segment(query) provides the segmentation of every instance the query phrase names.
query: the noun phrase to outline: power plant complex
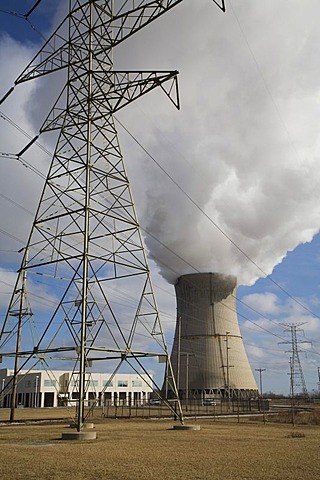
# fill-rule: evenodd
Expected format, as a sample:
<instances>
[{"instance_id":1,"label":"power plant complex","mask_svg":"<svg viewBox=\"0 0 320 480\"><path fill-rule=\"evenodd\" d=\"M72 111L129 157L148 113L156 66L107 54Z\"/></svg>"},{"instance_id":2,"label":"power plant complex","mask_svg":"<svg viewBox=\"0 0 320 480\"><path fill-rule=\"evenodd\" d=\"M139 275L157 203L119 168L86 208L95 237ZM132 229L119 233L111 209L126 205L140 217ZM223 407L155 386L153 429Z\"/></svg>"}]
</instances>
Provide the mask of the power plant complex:
<instances>
[{"instance_id":1,"label":"power plant complex","mask_svg":"<svg viewBox=\"0 0 320 480\"><path fill-rule=\"evenodd\" d=\"M250 398L257 395L258 391L257 387L245 350L239 327L236 308L236 290L237 280L235 276L212 273L199 273L180 276L175 286L177 302L177 320L173 347L171 355L171 361L177 384L180 398Z\"/></svg>"},{"instance_id":2,"label":"power plant complex","mask_svg":"<svg viewBox=\"0 0 320 480\"><path fill-rule=\"evenodd\" d=\"M2 407L10 408L10 422L14 421L16 407L58 406L59 402L76 407L73 426L78 431L62 434L63 439L96 439L96 433L87 431L87 421L94 406L110 402L113 406L139 404L153 400L153 391L183 426L184 422L180 399L249 398L257 395L258 391L244 348L236 312L236 277L214 273L181 275L176 284L177 306L177 322L171 360L157 305L143 240L120 146L114 114L159 86L176 108L180 108L177 70L114 70L114 49L179 4L183 0L141 1L70 0L68 13L0 101L4 102L19 85L61 70L61 92L35 136L14 156L18 158L34 147L40 134L58 135L48 172L5 317L0 330L0 357L7 363L1 371L0 403ZM165 392L147 367L151 357L166 360ZM40 294L34 294L36 286L30 278L46 278ZM58 361L68 362L68 370L56 369ZM27 18L40 5L39 0L23 18ZM224 12L224 1L213 1ZM14 357L14 368L7 367Z\"/></svg>"}]
</instances>

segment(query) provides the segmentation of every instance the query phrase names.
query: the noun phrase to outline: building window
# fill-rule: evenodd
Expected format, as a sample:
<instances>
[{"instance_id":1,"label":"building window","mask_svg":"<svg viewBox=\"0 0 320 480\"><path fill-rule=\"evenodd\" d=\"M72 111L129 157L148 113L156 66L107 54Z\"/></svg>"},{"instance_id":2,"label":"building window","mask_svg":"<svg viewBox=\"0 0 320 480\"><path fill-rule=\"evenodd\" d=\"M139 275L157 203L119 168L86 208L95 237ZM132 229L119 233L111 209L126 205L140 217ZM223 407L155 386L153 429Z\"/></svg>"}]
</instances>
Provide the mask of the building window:
<instances>
[{"instance_id":1,"label":"building window","mask_svg":"<svg viewBox=\"0 0 320 480\"><path fill-rule=\"evenodd\" d=\"M140 379L135 379L137 380L132 380L132 387L142 387L142 380Z\"/></svg>"},{"instance_id":2,"label":"building window","mask_svg":"<svg viewBox=\"0 0 320 480\"><path fill-rule=\"evenodd\" d=\"M48 387L52 386L55 387L56 385L56 380L46 379L44 381L44 387Z\"/></svg>"},{"instance_id":3,"label":"building window","mask_svg":"<svg viewBox=\"0 0 320 480\"><path fill-rule=\"evenodd\" d=\"M126 380L119 380L118 383L118 387L128 387L128 381Z\"/></svg>"},{"instance_id":4,"label":"building window","mask_svg":"<svg viewBox=\"0 0 320 480\"><path fill-rule=\"evenodd\" d=\"M113 387L113 382L110 380L106 381L103 381L103 387Z\"/></svg>"}]
</instances>

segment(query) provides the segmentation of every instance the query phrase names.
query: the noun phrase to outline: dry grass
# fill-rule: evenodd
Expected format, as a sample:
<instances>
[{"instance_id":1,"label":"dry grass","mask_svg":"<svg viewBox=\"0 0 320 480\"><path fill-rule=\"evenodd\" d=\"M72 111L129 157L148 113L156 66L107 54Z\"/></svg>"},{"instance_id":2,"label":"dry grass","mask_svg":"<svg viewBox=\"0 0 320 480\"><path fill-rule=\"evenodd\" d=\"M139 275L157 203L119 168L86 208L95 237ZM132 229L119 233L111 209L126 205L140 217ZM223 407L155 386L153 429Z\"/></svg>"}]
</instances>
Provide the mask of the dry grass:
<instances>
[{"instance_id":1,"label":"dry grass","mask_svg":"<svg viewBox=\"0 0 320 480\"><path fill-rule=\"evenodd\" d=\"M67 409L63 407L61 408L23 408L19 408L15 409L15 420L19 422L20 421L49 420L54 420L63 419L67 420L72 418L75 413L75 409ZM6 408L0 408L0 422L8 421L10 417L10 409Z\"/></svg>"},{"instance_id":2,"label":"dry grass","mask_svg":"<svg viewBox=\"0 0 320 480\"><path fill-rule=\"evenodd\" d=\"M295 424L300 425L320 425L320 410L315 410L311 411L302 411L294 413L294 420ZM288 423L286 424L292 423L292 416L291 412L286 412L288 413L283 413L276 415L272 417L272 421L278 423Z\"/></svg>"},{"instance_id":3,"label":"dry grass","mask_svg":"<svg viewBox=\"0 0 320 480\"><path fill-rule=\"evenodd\" d=\"M79 480L130 480L134 479L145 480L192 480L202 479L223 480L278 480L308 480L318 477L320 466L319 448L320 444L320 431L318 426L303 426L294 431L302 435L292 435L292 426L275 424L240 423L227 421L200 420L201 431L172 431L173 422L145 420L139 421L107 420L96 424L97 440L89 442L60 441L62 431L68 427L64 425L0 425L0 478L6 480L29 479L54 480L62 479Z\"/></svg>"}]
</instances>

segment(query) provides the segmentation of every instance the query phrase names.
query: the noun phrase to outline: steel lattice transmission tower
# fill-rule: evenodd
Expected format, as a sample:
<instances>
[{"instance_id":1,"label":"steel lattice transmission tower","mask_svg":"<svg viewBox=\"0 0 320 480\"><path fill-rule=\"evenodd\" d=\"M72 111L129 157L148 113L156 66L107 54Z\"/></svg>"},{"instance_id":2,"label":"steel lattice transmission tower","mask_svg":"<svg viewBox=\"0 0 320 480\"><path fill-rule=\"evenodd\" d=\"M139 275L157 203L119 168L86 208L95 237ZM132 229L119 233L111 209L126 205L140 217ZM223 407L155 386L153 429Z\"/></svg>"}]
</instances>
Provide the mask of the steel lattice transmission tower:
<instances>
[{"instance_id":1,"label":"steel lattice transmission tower","mask_svg":"<svg viewBox=\"0 0 320 480\"><path fill-rule=\"evenodd\" d=\"M302 393L304 397L308 397L308 393L301 364L299 354L299 350L298 345L302 343L311 343L306 340L297 340L297 332L304 331L298 327L304 325L304 323L298 324L288 324L284 326L288 327L283 331L290 332L291 336L291 341L283 342L279 343L286 344L291 344L291 350L287 353L291 353L290 360L290 373L291 395L294 398L297 392Z\"/></svg>"},{"instance_id":2,"label":"steel lattice transmission tower","mask_svg":"<svg viewBox=\"0 0 320 480\"><path fill-rule=\"evenodd\" d=\"M55 360L63 358L74 362L74 371L79 379L79 392L77 426L79 432L85 423L84 402L87 385L87 368L96 360L112 360L115 365L114 374L125 361L138 373L148 373L143 363L145 358L162 355L166 357L172 388L178 395L152 285L142 239L114 122L114 113L157 87L161 88L179 109L177 71L115 71L113 67L113 49L183 0L148 1L144 0L69 0L69 14L15 82L15 86L57 71L66 70L67 80L59 97L40 129L40 134L58 130L58 139L10 305L1 333L2 356L14 354L5 348L17 336L16 356L22 360L15 370L15 374L32 362ZM40 327L35 306L29 307L28 301L22 299L28 290L25 280L39 277L46 278L46 289L52 288L53 307L51 312L41 316ZM38 325L33 342L26 330L31 324ZM37 136L20 152L20 156L35 142ZM183 421L179 400L177 416ZM224 11L224 4L215 3ZM13 86L2 101L14 90ZM150 376L150 384L157 387Z\"/></svg>"}]
</instances>

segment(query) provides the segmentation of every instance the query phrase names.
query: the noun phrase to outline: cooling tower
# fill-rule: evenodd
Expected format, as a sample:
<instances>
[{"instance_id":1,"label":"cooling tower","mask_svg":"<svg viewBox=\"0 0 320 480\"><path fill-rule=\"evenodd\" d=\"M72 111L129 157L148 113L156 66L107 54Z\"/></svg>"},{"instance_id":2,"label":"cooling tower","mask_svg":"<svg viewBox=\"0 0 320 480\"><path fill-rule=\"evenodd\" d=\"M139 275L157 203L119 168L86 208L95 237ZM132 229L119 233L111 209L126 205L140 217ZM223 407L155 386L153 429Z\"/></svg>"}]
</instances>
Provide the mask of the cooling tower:
<instances>
[{"instance_id":1,"label":"cooling tower","mask_svg":"<svg viewBox=\"0 0 320 480\"><path fill-rule=\"evenodd\" d=\"M201 273L180 276L175 286L177 301L177 322L171 358L173 370L181 398L215 396L245 398L255 396L258 392L257 387L244 347L240 332L236 310L236 277L214 273Z\"/></svg>"}]
</instances>

